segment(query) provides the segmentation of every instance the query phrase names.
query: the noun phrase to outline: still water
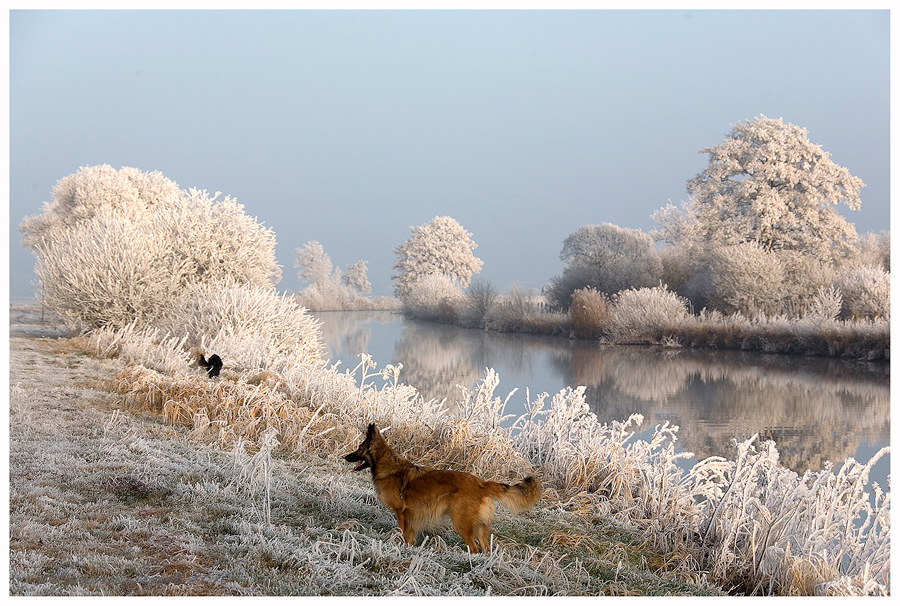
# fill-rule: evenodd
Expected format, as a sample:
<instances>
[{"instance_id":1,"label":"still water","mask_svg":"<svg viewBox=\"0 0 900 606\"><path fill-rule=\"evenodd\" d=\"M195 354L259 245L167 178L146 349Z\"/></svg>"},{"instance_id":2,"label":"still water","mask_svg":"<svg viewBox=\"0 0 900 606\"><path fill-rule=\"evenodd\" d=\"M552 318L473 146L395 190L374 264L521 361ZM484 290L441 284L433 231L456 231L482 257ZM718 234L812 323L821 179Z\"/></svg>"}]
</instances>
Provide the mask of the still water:
<instances>
[{"instance_id":1,"label":"still water","mask_svg":"<svg viewBox=\"0 0 900 606\"><path fill-rule=\"evenodd\" d=\"M601 422L627 419L633 412L644 415L644 436L650 437L653 427L666 421L679 426L679 450L694 452L696 461L716 454L733 460L732 438L744 439L756 434L776 441L782 464L800 473L808 469L819 470L827 460L838 463L850 456L865 462L890 440L889 364L729 351L668 350L646 347L603 347L594 341L494 333L410 320L394 312L323 312L314 314L321 321L327 356L343 370L355 368L361 352L370 354L379 367L402 362L400 380L417 388L427 398L459 400L459 385L470 387L482 378L487 367L497 370L501 382L494 394L502 399L515 388L505 411L518 416L524 412L526 401L546 391L550 396L567 386L586 386L586 400ZM885 487L889 468L888 457L882 457L871 478Z\"/></svg>"}]
</instances>

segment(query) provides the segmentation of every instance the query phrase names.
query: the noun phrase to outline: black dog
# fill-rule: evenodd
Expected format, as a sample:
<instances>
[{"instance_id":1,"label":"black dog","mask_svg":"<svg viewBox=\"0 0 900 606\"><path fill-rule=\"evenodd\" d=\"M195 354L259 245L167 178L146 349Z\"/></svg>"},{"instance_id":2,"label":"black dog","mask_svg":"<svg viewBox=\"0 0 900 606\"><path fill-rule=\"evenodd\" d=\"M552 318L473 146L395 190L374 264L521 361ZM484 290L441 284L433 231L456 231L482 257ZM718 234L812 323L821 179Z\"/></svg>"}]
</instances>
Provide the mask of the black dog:
<instances>
[{"instance_id":1,"label":"black dog","mask_svg":"<svg viewBox=\"0 0 900 606\"><path fill-rule=\"evenodd\" d=\"M207 368L209 378L217 377L223 365L221 358L216 354L211 355L207 361L201 353L198 364L203 367Z\"/></svg>"}]
</instances>

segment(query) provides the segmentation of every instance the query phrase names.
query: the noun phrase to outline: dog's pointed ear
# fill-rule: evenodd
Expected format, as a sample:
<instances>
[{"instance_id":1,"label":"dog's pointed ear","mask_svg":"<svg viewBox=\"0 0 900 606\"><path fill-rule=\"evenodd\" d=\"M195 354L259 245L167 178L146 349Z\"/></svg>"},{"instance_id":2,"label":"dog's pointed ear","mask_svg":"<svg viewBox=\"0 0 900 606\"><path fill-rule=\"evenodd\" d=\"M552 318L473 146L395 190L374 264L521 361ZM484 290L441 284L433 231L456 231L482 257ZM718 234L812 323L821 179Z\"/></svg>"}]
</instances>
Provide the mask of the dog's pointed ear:
<instances>
[{"instance_id":1,"label":"dog's pointed ear","mask_svg":"<svg viewBox=\"0 0 900 606\"><path fill-rule=\"evenodd\" d=\"M379 433L377 427L375 423L370 423L368 427L367 436L368 437L370 438Z\"/></svg>"}]
</instances>

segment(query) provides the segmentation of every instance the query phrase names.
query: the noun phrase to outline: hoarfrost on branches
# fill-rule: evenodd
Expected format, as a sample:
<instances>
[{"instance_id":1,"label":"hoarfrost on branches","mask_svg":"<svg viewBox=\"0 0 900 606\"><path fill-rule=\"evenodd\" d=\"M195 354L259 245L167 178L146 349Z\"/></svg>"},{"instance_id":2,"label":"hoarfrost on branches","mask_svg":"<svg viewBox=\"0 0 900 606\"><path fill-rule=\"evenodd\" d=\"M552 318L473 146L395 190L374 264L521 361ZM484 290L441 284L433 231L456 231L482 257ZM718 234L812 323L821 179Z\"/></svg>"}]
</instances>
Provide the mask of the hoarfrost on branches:
<instances>
[{"instance_id":1,"label":"hoarfrost on branches","mask_svg":"<svg viewBox=\"0 0 900 606\"><path fill-rule=\"evenodd\" d=\"M362 296L371 292L371 286L367 277L367 261L361 260L346 266L346 273L333 267L330 257L325 253L322 245L316 241L311 241L296 250L295 267L299 267L298 278L312 282L300 294L300 299L310 308L319 310L351 308Z\"/></svg>"},{"instance_id":2,"label":"hoarfrost on branches","mask_svg":"<svg viewBox=\"0 0 900 606\"><path fill-rule=\"evenodd\" d=\"M806 129L761 115L745 124L738 124L721 144L701 151L710 155L707 169L686 183L691 198L680 213L670 205L655 214L654 219L661 225L660 236L670 242L692 240L699 243L736 244L747 241L754 241L767 250L781 249L798 250L824 258L839 258L854 248L857 236L853 226L832 208L842 203L854 211L860 208L860 191L864 183L830 159L830 154L809 141Z\"/></svg>"},{"instance_id":3,"label":"hoarfrost on branches","mask_svg":"<svg viewBox=\"0 0 900 606\"><path fill-rule=\"evenodd\" d=\"M780 296L780 287L784 278L784 268L779 258L774 252L766 250L754 242L745 242L739 244L715 247L711 254L712 282L715 294L711 303L714 308L724 313L728 314L738 311L746 312L752 309L768 309Z\"/></svg>"},{"instance_id":4,"label":"hoarfrost on branches","mask_svg":"<svg viewBox=\"0 0 900 606\"><path fill-rule=\"evenodd\" d=\"M360 260L349 265L341 278L341 283L345 286L363 294L367 294L371 292L371 285L367 277L367 261Z\"/></svg>"},{"instance_id":5,"label":"hoarfrost on branches","mask_svg":"<svg viewBox=\"0 0 900 606\"><path fill-rule=\"evenodd\" d=\"M548 301L555 307L562 309L568 308L575 290L589 288L611 295L628 288L652 287L659 282L662 274L662 266L659 253L655 250L653 238L640 230L620 227L609 223L598 225L587 225L580 228L565 239L559 259L567 263L562 276L552 279L547 292Z\"/></svg>"},{"instance_id":6,"label":"hoarfrost on branches","mask_svg":"<svg viewBox=\"0 0 900 606\"><path fill-rule=\"evenodd\" d=\"M456 220L447 216L439 216L423 226L411 227L411 237L395 249L397 259L393 267L396 273L390 277L394 283L395 294L402 299L409 295L414 285L428 275L438 274L443 275L463 287L468 286L472 276L482 268L483 261L474 256L473 250L477 247L471 236Z\"/></svg>"},{"instance_id":7,"label":"hoarfrost on branches","mask_svg":"<svg viewBox=\"0 0 900 606\"><path fill-rule=\"evenodd\" d=\"M225 279L271 288L281 278L281 270L275 259L275 234L244 214L243 206L228 197L220 201L200 190L183 191L159 172L145 173L127 166L118 171L107 165L82 168L58 182L52 193L52 201L44 204L42 214L25 218L20 225L24 244L34 252L42 299L46 305L66 318L92 326L124 326L133 321L151 322L189 285Z\"/></svg>"}]
</instances>

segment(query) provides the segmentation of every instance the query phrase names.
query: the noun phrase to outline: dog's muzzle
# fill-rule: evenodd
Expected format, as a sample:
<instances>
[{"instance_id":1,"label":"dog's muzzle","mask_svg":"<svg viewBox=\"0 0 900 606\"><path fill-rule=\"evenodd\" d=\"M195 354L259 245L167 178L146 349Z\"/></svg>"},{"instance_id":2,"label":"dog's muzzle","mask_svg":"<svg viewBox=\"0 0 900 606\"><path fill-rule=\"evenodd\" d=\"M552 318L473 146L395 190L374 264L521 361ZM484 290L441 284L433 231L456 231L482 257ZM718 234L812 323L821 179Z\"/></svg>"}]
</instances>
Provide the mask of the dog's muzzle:
<instances>
[{"instance_id":1,"label":"dog's muzzle","mask_svg":"<svg viewBox=\"0 0 900 606\"><path fill-rule=\"evenodd\" d=\"M369 467L369 463L365 458L360 456L354 452L355 453L350 453L344 456L344 459L349 462L358 462L353 471L358 471L363 470Z\"/></svg>"}]
</instances>

